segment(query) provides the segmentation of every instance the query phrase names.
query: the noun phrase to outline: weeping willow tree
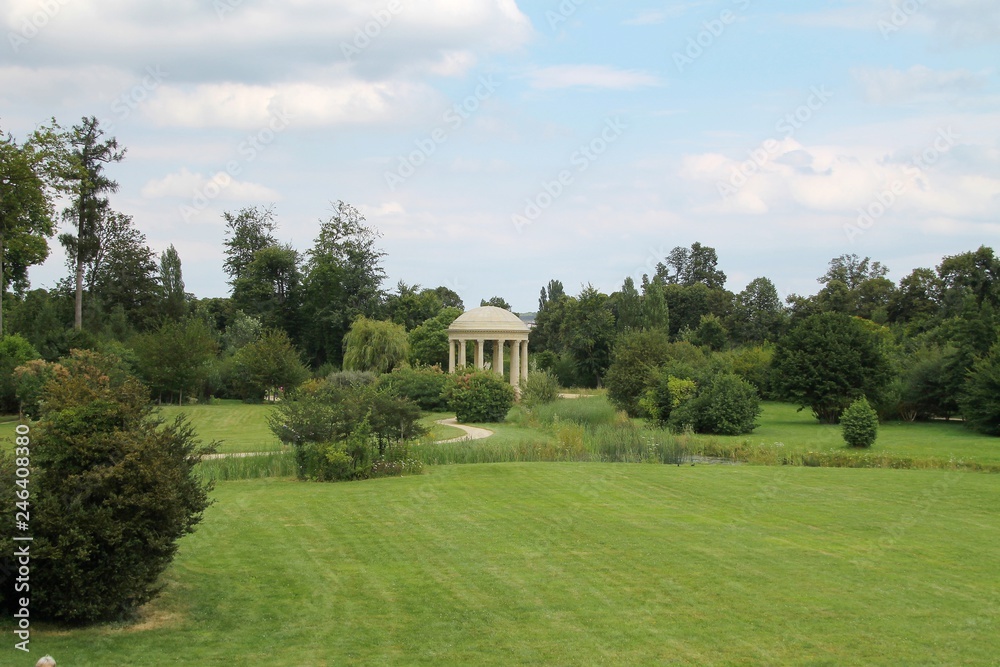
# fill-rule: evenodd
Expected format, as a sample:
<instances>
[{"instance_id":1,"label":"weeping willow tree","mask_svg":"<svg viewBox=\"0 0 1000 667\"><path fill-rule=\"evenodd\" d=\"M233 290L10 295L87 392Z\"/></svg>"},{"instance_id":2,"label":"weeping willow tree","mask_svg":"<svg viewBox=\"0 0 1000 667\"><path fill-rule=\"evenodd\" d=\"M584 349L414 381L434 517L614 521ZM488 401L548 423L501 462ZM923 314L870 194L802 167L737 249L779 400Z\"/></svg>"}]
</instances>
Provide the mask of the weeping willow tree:
<instances>
[{"instance_id":1,"label":"weeping willow tree","mask_svg":"<svg viewBox=\"0 0 1000 667\"><path fill-rule=\"evenodd\" d=\"M372 320L362 316L354 321L344 339L344 366L345 370L368 371L387 374L407 359L409 352L408 336L404 327L389 321Z\"/></svg>"}]
</instances>

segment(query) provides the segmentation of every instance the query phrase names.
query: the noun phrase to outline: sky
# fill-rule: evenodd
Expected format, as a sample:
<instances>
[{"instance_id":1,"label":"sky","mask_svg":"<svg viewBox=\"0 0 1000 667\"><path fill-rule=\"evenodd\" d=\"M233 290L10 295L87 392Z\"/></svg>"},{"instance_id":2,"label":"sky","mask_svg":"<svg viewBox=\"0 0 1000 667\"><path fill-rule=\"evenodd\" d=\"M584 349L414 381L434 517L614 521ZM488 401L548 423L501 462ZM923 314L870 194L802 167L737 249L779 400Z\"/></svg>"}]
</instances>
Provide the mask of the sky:
<instances>
[{"instance_id":1,"label":"sky","mask_svg":"<svg viewBox=\"0 0 1000 667\"><path fill-rule=\"evenodd\" d=\"M540 288L555 278L573 295L589 284L610 294L630 275L637 282L674 248L698 242L714 247L734 293L758 276L770 277L781 294L814 294L831 258L851 253L883 262L893 279L1000 238L1000 3L995 0L706 0L686 2L567 0L5 0L0 6L0 129L20 138L53 116L66 128L91 115L128 150L124 161L106 170L120 185L111 206L130 215L158 253L173 244L180 254L187 291L204 298L229 294L223 267L224 211L274 205L279 239L305 252L338 199L356 206L379 232L388 291L399 282L454 289L469 308L500 295L518 312L535 311ZM55 240L49 261L30 272L33 287L50 287L67 273L64 255Z\"/></svg>"}]
</instances>

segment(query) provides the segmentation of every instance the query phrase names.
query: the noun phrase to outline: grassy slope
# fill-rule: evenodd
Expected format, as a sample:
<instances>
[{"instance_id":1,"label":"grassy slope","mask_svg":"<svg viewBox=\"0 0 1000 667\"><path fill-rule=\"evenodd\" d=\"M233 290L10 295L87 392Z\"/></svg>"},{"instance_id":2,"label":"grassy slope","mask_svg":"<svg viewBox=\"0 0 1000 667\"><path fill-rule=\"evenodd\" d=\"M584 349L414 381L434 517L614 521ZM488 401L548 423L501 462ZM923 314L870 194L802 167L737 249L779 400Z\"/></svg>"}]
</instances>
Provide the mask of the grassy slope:
<instances>
[{"instance_id":1,"label":"grassy slope","mask_svg":"<svg viewBox=\"0 0 1000 667\"><path fill-rule=\"evenodd\" d=\"M32 649L78 665L202 665L545 664L992 665L1000 651L999 487L993 475L937 471L579 464L514 464L437 467L424 476L322 486L278 480L221 483L204 525L183 542L164 596L152 605L145 626L52 632L34 625Z\"/></svg>"}]
</instances>

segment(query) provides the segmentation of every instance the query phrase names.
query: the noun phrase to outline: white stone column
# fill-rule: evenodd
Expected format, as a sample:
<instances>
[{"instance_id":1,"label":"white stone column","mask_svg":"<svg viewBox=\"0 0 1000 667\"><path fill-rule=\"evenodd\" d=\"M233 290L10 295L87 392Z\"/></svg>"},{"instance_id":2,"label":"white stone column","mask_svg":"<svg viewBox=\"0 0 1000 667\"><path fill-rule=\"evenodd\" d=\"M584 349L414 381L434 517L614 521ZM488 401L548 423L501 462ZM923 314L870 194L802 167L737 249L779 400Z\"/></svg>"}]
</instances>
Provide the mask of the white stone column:
<instances>
[{"instance_id":1,"label":"white stone column","mask_svg":"<svg viewBox=\"0 0 1000 667\"><path fill-rule=\"evenodd\" d=\"M462 339L458 339L459 351L459 367L464 368L467 363L467 359L466 340Z\"/></svg>"},{"instance_id":2,"label":"white stone column","mask_svg":"<svg viewBox=\"0 0 1000 667\"><path fill-rule=\"evenodd\" d=\"M484 367L484 344L486 342L482 339L477 339L475 342L475 366L476 370L482 370Z\"/></svg>"},{"instance_id":3,"label":"white stone column","mask_svg":"<svg viewBox=\"0 0 1000 667\"><path fill-rule=\"evenodd\" d=\"M520 360L520 345L518 341L512 339L511 344L510 378L510 384L517 390L519 390Z\"/></svg>"},{"instance_id":4,"label":"white stone column","mask_svg":"<svg viewBox=\"0 0 1000 667\"><path fill-rule=\"evenodd\" d=\"M493 371L503 376L503 348L504 342L501 338L497 340L493 341L494 345L493 356Z\"/></svg>"},{"instance_id":5,"label":"white stone column","mask_svg":"<svg viewBox=\"0 0 1000 667\"><path fill-rule=\"evenodd\" d=\"M449 374L453 374L455 372L456 358L456 343L454 339L449 338L449 353L448 370Z\"/></svg>"},{"instance_id":6,"label":"white stone column","mask_svg":"<svg viewBox=\"0 0 1000 667\"><path fill-rule=\"evenodd\" d=\"M523 340L520 344L522 348L521 351L521 357L520 361L521 365L521 378L527 380L529 370L528 355L528 340Z\"/></svg>"}]
</instances>

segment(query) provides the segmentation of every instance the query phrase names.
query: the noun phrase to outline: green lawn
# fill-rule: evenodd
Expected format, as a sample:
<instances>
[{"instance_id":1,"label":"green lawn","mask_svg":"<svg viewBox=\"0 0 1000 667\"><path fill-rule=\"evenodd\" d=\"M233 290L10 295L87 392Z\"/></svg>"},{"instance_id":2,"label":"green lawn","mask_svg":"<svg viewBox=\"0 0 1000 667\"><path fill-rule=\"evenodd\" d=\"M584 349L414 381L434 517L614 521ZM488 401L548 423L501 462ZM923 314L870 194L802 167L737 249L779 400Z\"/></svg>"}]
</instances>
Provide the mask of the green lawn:
<instances>
[{"instance_id":1,"label":"green lawn","mask_svg":"<svg viewBox=\"0 0 1000 667\"><path fill-rule=\"evenodd\" d=\"M975 433L957 421L937 422L888 422L880 425L877 442L870 450L875 453L884 452L911 458L960 459L985 463L1000 463L1000 439ZM720 441L747 441L769 445L780 443L791 451L823 451L845 447L839 425L820 425L808 409L798 412L795 406L782 403L765 402L759 427L749 436L719 437Z\"/></svg>"},{"instance_id":2,"label":"green lawn","mask_svg":"<svg viewBox=\"0 0 1000 667\"><path fill-rule=\"evenodd\" d=\"M33 625L32 658L3 664L29 664L46 651L67 665L513 665L568 664L793 665L995 665L1000 651L1000 517L1000 486L993 475L962 472L706 466L575 464L437 466L422 476L325 485L280 480L220 483L203 525L183 540L163 597L151 604L140 626L52 631Z\"/></svg>"},{"instance_id":3,"label":"green lawn","mask_svg":"<svg viewBox=\"0 0 1000 667\"><path fill-rule=\"evenodd\" d=\"M252 405L233 400L219 400L210 405L166 406L160 408L161 417L169 421L182 412L189 417L199 437L207 443L213 440L221 441L218 452L252 452L277 451L282 449L282 444L272 433L267 424L267 418L273 409L271 405Z\"/></svg>"}]
</instances>

